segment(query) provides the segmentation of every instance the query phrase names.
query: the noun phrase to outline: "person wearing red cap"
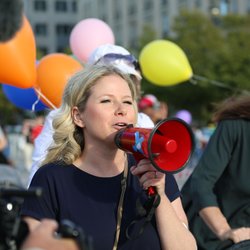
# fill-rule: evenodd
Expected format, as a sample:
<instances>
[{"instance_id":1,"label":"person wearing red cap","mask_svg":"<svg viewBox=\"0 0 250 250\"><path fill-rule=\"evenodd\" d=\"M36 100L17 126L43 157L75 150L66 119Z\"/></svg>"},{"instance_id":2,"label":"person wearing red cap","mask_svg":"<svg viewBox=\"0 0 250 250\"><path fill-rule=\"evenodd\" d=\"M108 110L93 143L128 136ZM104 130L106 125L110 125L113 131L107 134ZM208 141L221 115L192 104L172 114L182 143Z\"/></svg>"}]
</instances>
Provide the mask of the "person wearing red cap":
<instances>
[{"instance_id":1,"label":"person wearing red cap","mask_svg":"<svg viewBox=\"0 0 250 250\"><path fill-rule=\"evenodd\" d=\"M151 94L146 94L148 95L143 96L138 103L138 107L139 111L149 116L154 123L155 124L156 124L163 119L167 118L168 114L168 106L166 102L160 102L155 96Z\"/></svg>"}]
</instances>

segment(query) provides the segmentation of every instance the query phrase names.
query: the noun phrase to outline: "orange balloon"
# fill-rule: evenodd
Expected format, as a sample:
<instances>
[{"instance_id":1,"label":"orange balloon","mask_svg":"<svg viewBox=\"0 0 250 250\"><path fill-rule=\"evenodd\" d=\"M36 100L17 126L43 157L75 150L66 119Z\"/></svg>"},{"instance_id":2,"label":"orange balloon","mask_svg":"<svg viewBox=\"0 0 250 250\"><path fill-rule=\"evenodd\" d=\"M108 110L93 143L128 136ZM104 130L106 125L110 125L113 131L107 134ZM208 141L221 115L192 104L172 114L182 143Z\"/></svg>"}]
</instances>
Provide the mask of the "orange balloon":
<instances>
[{"instance_id":1,"label":"orange balloon","mask_svg":"<svg viewBox=\"0 0 250 250\"><path fill-rule=\"evenodd\" d=\"M35 88L39 96L40 93L41 100L48 106L52 108L59 107L61 103L64 88L68 80L72 75L84 67L76 60L70 56L62 53L53 53L48 55L47 55L41 59L37 67L37 82Z\"/></svg>"},{"instance_id":2,"label":"orange balloon","mask_svg":"<svg viewBox=\"0 0 250 250\"><path fill-rule=\"evenodd\" d=\"M0 82L17 87L22 88L28 88L33 87L36 81L36 47L34 35L30 23L24 15L22 27L16 34L13 38L6 42L0 42Z\"/></svg>"}]
</instances>

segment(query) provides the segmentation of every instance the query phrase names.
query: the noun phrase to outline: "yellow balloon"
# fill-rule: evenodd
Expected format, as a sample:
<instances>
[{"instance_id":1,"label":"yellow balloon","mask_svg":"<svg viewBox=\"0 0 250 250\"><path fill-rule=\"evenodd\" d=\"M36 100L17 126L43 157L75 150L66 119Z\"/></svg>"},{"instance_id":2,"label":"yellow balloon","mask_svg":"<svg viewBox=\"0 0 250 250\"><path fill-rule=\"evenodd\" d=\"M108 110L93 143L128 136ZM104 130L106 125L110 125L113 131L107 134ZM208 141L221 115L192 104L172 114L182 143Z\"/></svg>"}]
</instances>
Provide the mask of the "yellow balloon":
<instances>
[{"instance_id":1,"label":"yellow balloon","mask_svg":"<svg viewBox=\"0 0 250 250\"><path fill-rule=\"evenodd\" d=\"M156 40L149 43L144 47L140 53L139 58L140 65L143 73L144 77L151 82L159 86L166 86L175 85L188 80L192 77L193 73L187 57L181 48L174 43L170 41L164 40Z\"/></svg>"}]
</instances>

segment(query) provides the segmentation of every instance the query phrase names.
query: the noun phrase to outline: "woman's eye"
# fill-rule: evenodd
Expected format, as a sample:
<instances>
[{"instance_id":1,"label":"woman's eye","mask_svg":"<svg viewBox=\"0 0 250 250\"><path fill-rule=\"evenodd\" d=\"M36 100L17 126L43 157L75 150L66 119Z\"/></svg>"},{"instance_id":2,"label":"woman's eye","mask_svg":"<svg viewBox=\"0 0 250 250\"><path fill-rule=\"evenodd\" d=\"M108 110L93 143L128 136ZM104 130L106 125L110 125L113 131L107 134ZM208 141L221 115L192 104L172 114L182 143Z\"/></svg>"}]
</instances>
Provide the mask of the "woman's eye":
<instances>
[{"instance_id":1,"label":"woman's eye","mask_svg":"<svg viewBox=\"0 0 250 250\"><path fill-rule=\"evenodd\" d=\"M125 101L124 103L131 105L132 105L132 101Z\"/></svg>"},{"instance_id":2,"label":"woman's eye","mask_svg":"<svg viewBox=\"0 0 250 250\"><path fill-rule=\"evenodd\" d=\"M101 103L107 103L111 101L108 99L104 99L106 100L102 100Z\"/></svg>"}]
</instances>

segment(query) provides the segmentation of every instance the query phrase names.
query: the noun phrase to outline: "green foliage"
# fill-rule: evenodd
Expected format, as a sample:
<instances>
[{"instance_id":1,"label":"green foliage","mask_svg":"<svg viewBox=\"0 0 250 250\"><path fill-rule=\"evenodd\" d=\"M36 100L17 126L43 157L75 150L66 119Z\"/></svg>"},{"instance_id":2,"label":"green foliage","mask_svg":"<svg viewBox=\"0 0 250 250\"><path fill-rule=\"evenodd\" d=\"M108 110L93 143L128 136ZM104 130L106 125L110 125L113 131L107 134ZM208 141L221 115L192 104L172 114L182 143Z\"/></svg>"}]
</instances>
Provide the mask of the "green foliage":
<instances>
[{"instance_id":1,"label":"green foliage","mask_svg":"<svg viewBox=\"0 0 250 250\"><path fill-rule=\"evenodd\" d=\"M38 48L36 50L36 54L37 60L39 60L44 56L46 55Z\"/></svg>"},{"instance_id":2,"label":"green foliage","mask_svg":"<svg viewBox=\"0 0 250 250\"><path fill-rule=\"evenodd\" d=\"M139 57L139 53L145 45L152 41L156 39L156 33L153 28L152 26L148 25L144 25L143 30L142 28L142 33L137 43L137 46L133 48L128 48L129 51L138 58Z\"/></svg>"},{"instance_id":3,"label":"green foliage","mask_svg":"<svg viewBox=\"0 0 250 250\"><path fill-rule=\"evenodd\" d=\"M69 46L67 47L63 50L63 53L68 55L72 55L72 52L70 47Z\"/></svg>"},{"instance_id":4,"label":"green foliage","mask_svg":"<svg viewBox=\"0 0 250 250\"><path fill-rule=\"evenodd\" d=\"M144 46L146 44L156 39L156 33L152 27L153 26L148 25L144 25L142 35L139 40L139 49L141 50Z\"/></svg>"}]
</instances>

